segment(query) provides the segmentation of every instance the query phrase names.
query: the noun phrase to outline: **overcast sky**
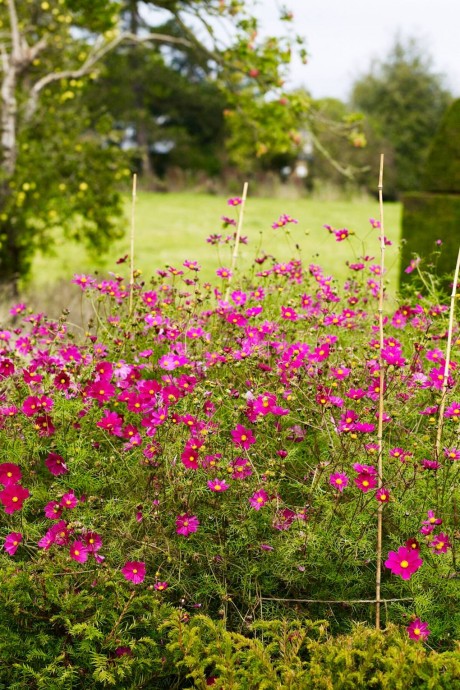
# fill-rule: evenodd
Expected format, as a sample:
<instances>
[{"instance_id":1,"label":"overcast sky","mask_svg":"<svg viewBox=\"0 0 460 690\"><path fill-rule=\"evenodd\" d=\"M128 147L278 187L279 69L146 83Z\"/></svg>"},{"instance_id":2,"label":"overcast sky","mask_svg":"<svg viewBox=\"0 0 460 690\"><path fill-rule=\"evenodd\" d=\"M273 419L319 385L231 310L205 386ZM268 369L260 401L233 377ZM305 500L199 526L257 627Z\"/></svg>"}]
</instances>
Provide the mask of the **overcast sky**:
<instances>
[{"instance_id":1,"label":"overcast sky","mask_svg":"<svg viewBox=\"0 0 460 690\"><path fill-rule=\"evenodd\" d=\"M384 58L388 53L397 34L403 38L416 37L433 58L435 71L445 74L447 86L455 96L460 97L460 0L360 0L285 0L284 4L293 12L295 32L306 36L309 59L307 66L297 63L292 66L292 86L304 85L316 98L327 96L335 97L346 100L353 82L369 68L372 58ZM259 0L259 15L267 32L278 33L286 26L278 21L277 0Z\"/></svg>"}]
</instances>

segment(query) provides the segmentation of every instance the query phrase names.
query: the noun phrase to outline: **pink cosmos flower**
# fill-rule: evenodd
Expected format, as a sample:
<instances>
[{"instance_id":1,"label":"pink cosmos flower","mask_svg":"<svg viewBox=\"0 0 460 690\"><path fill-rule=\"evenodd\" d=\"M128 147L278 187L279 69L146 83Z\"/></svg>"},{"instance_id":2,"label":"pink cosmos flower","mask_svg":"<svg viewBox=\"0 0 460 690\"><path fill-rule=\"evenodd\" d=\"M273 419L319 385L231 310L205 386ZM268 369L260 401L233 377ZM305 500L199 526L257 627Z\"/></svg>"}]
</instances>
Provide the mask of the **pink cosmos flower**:
<instances>
[{"instance_id":1,"label":"pink cosmos flower","mask_svg":"<svg viewBox=\"0 0 460 690\"><path fill-rule=\"evenodd\" d=\"M251 430L246 428L240 424L238 424L235 429L231 431L232 440L235 445L242 448L247 450L252 445L256 442L254 435Z\"/></svg>"},{"instance_id":2,"label":"pink cosmos flower","mask_svg":"<svg viewBox=\"0 0 460 690\"><path fill-rule=\"evenodd\" d=\"M278 512L273 523L274 528L280 531L285 531L290 527L294 520L296 516L295 512L290 509L286 508Z\"/></svg>"},{"instance_id":3,"label":"pink cosmos flower","mask_svg":"<svg viewBox=\"0 0 460 690\"><path fill-rule=\"evenodd\" d=\"M117 413L106 410L103 411L103 416L100 421L96 423L96 426L105 430L112 435L121 436L122 434L123 417L119 416Z\"/></svg>"},{"instance_id":4,"label":"pink cosmos flower","mask_svg":"<svg viewBox=\"0 0 460 690\"><path fill-rule=\"evenodd\" d=\"M220 268L216 270L216 275L221 278L227 280L232 277L232 273L229 268L221 267Z\"/></svg>"},{"instance_id":5,"label":"pink cosmos flower","mask_svg":"<svg viewBox=\"0 0 460 690\"><path fill-rule=\"evenodd\" d=\"M84 543L88 551L93 554L99 550L102 546L102 539L100 535L94 532L87 532L84 536Z\"/></svg>"},{"instance_id":6,"label":"pink cosmos flower","mask_svg":"<svg viewBox=\"0 0 460 690\"><path fill-rule=\"evenodd\" d=\"M385 566L391 570L393 574L400 575L405 580L409 580L414 573L421 567L423 560L421 559L417 550L411 550L403 546L398 549L398 552L390 551L388 555L388 558L385 562Z\"/></svg>"},{"instance_id":7,"label":"pink cosmos flower","mask_svg":"<svg viewBox=\"0 0 460 690\"><path fill-rule=\"evenodd\" d=\"M454 402L445 410L444 415L446 417L454 419L456 421L460 419L460 403L456 402Z\"/></svg>"},{"instance_id":8,"label":"pink cosmos flower","mask_svg":"<svg viewBox=\"0 0 460 690\"><path fill-rule=\"evenodd\" d=\"M460 460L460 449L454 448L444 448L444 453L445 457L446 457L452 461L459 460Z\"/></svg>"},{"instance_id":9,"label":"pink cosmos flower","mask_svg":"<svg viewBox=\"0 0 460 690\"><path fill-rule=\"evenodd\" d=\"M59 503L55 501L52 501L45 505L44 511L45 515L48 519L55 520L60 520L63 510L63 506Z\"/></svg>"},{"instance_id":10,"label":"pink cosmos flower","mask_svg":"<svg viewBox=\"0 0 460 690\"><path fill-rule=\"evenodd\" d=\"M0 466L0 484L3 484L5 487L16 484L20 481L22 476L21 471L18 465L11 463L2 463Z\"/></svg>"},{"instance_id":11,"label":"pink cosmos flower","mask_svg":"<svg viewBox=\"0 0 460 690\"><path fill-rule=\"evenodd\" d=\"M373 476L377 474L377 470L376 470L375 466L368 465L359 463L355 463L354 465L353 463L353 469L359 474L368 474Z\"/></svg>"},{"instance_id":12,"label":"pink cosmos flower","mask_svg":"<svg viewBox=\"0 0 460 690\"><path fill-rule=\"evenodd\" d=\"M154 589L158 591L163 591L167 589L168 587L168 583L166 582L156 582L154 585Z\"/></svg>"},{"instance_id":13,"label":"pink cosmos flower","mask_svg":"<svg viewBox=\"0 0 460 690\"><path fill-rule=\"evenodd\" d=\"M214 492L221 493L226 491L231 487L224 481L226 480L221 480L217 478L210 480L207 483L208 488L212 491Z\"/></svg>"},{"instance_id":14,"label":"pink cosmos flower","mask_svg":"<svg viewBox=\"0 0 460 690\"><path fill-rule=\"evenodd\" d=\"M427 525L432 527L434 529L435 524L436 525L441 525L443 521L442 520L441 518L437 518L433 510L428 510L427 513L427 520L423 521L422 525Z\"/></svg>"},{"instance_id":15,"label":"pink cosmos flower","mask_svg":"<svg viewBox=\"0 0 460 690\"><path fill-rule=\"evenodd\" d=\"M31 495L28 489L23 487L19 484L6 486L4 490L0 492L0 500L4 507L7 514L11 514L21 509L25 500Z\"/></svg>"},{"instance_id":16,"label":"pink cosmos flower","mask_svg":"<svg viewBox=\"0 0 460 690\"><path fill-rule=\"evenodd\" d=\"M45 464L49 471L55 476L68 473L68 469L64 461L63 457L56 453L50 452L45 460Z\"/></svg>"},{"instance_id":17,"label":"pink cosmos flower","mask_svg":"<svg viewBox=\"0 0 460 690\"><path fill-rule=\"evenodd\" d=\"M60 504L63 508L70 509L72 509L76 507L79 501L72 491L68 493L64 494L61 499Z\"/></svg>"},{"instance_id":18,"label":"pink cosmos flower","mask_svg":"<svg viewBox=\"0 0 460 690\"><path fill-rule=\"evenodd\" d=\"M407 627L407 631L410 639L419 641L423 641L430 635L430 631L426 622L422 622L419 618L417 618Z\"/></svg>"},{"instance_id":19,"label":"pink cosmos flower","mask_svg":"<svg viewBox=\"0 0 460 690\"><path fill-rule=\"evenodd\" d=\"M430 544L430 548L432 549L433 553L437 553L439 554L447 552L448 548L451 548L451 544L450 544L448 535L444 533L440 533L437 535L435 535Z\"/></svg>"},{"instance_id":20,"label":"pink cosmos flower","mask_svg":"<svg viewBox=\"0 0 460 690\"><path fill-rule=\"evenodd\" d=\"M343 473L332 473L329 478L329 483L341 492L345 489L349 482L348 477Z\"/></svg>"},{"instance_id":21,"label":"pink cosmos flower","mask_svg":"<svg viewBox=\"0 0 460 690\"><path fill-rule=\"evenodd\" d=\"M377 490L375 495L378 502L384 504L384 503L388 503L390 499L390 492L387 488L382 487L378 489Z\"/></svg>"},{"instance_id":22,"label":"pink cosmos flower","mask_svg":"<svg viewBox=\"0 0 460 690\"><path fill-rule=\"evenodd\" d=\"M236 457L230 464L230 468L233 470L231 475L232 479L244 479L252 475L252 469L250 464L248 460L241 457Z\"/></svg>"},{"instance_id":23,"label":"pink cosmos flower","mask_svg":"<svg viewBox=\"0 0 460 690\"><path fill-rule=\"evenodd\" d=\"M377 485L377 482L375 476L367 473L360 473L354 480L355 483L362 492L366 493Z\"/></svg>"},{"instance_id":24,"label":"pink cosmos flower","mask_svg":"<svg viewBox=\"0 0 460 690\"><path fill-rule=\"evenodd\" d=\"M133 561L135 562L126 562L121 571L124 576L126 580L133 582L133 584L139 584L143 582L145 577L146 571L146 567L144 562Z\"/></svg>"},{"instance_id":25,"label":"pink cosmos flower","mask_svg":"<svg viewBox=\"0 0 460 690\"><path fill-rule=\"evenodd\" d=\"M243 200L239 197L228 198L227 203L228 205L233 207L241 205L242 201Z\"/></svg>"},{"instance_id":26,"label":"pink cosmos flower","mask_svg":"<svg viewBox=\"0 0 460 690\"><path fill-rule=\"evenodd\" d=\"M197 450L186 447L181 455L181 460L184 466L189 469L194 469L194 470L198 469L198 465L199 455Z\"/></svg>"},{"instance_id":27,"label":"pink cosmos flower","mask_svg":"<svg viewBox=\"0 0 460 690\"><path fill-rule=\"evenodd\" d=\"M339 242L343 241L350 235L349 231L345 228L342 229L333 231L334 234L337 242Z\"/></svg>"},{"instance_id":28,"label":"pink cosmos flower","mask_svg":"<svg viewBox=\"0 0 460 690\"><path fill-rule=\"evenodd\" d=\"M89 552L87 548L83 542L78 540L74 541L69 551L71 558L76 561L82 563L86 562L88 558Z\"/></svg>"},{"instance_id":29,"label":"pink cosmos flower","mask_svg":"<svg viewBox=\"0 0 460 690\"><path fill-rule=\"evenodd\" d=\"M436 471L437 470L441 467L440 463L434 460L423 459L422 461L422 465L423 469L432 470Z\"/></svg>"},{"instance_id":30,"label":"pink cosmos flower","mask_svg":"<svg viewBox=\"0 0 460 690\"><path fill-rule=\"evenodd\" d=\"M409 264L405 269L404 272L408 274L413 272L418 266L419 265L421 260L420 257L415 258L417 259L412 259Z\"/></svg>"},{"instance_id":31,"label":"pink cosmos flower","mask_svg":"<svg viewBox=\"0 0 460 690\"><path fill-rule=\"evenodd\" d=\"M200 524L199 520L196 516L192 516L187 514L183 514L176 518L176 533L188 537L192 533L196 532Z\"/></svg>"},{"instance_id":32,"label":"pink cosmos flower","mask_svg":"<svg viewBox=\"0 0 460 690\"><path fill-rule=\"evenodd\" d=\"M6 552L11 556L15 554L17 550L22 539L22 534L13 532L7 535L3 546Z\"/></svg>"},{"instance_id":33,"label":"pink cosmos flower","mask_svg":"<svg viewBox=\"0 0 460 690\"><path fill-rule=\"evenodd\" d=\"M269 498L268 493L262 489L257 491L248 499L251 506L253 508L257 511L261 509L265 505Z\"/></svg>"}]
</instances>

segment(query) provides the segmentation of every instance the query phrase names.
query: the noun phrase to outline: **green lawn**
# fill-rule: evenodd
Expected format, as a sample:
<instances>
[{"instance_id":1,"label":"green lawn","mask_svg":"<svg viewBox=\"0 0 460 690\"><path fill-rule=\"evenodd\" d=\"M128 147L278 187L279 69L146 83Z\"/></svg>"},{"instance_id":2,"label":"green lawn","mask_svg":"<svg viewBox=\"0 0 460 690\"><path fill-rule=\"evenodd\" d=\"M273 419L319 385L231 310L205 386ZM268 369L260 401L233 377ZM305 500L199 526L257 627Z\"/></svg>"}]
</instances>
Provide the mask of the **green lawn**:
<instances>
[{"instance_id":1,"label":"green lawn","mask_svg":"<svg viewBox=\"0 0 460 690\"><path fill-rule=\"evenodd\" d=\"M378 231L370 229L369 217L378 217L379 210L377 201L336 202L332 201L265 199L249 197L246 204L243 232L248 238L248 246L241 246L241 256L238 266L241 271L251 264L255 256L265 252L283 261L297 255L295 244L299 245L301 254L306 264L312 262L319 263L328 272L340 278L345 272L344 263L346 259L352 260L364 253L379 257ZM226 204L226 198L193 193L139 193L136 206L135 264L147 278L157 269L169 265L180 266L185 259L197 260L203 267L202 275L208 279L214 277L217 266L230 264L230 252L228 246L220 247L220 257L216 248L206 243L206 237L213 233L224 233L220 219L222 215L235 216L234 210ZM62 242L53 258L38 256L33 267L33 281L36 286L42 286L63 278L70 278L75 272L94 272L95 269L128 273L127 265L115 266L116 259L129 252L129 232L130 200L126 199L126 231L124 239L115 243L109 253L98 266L88 256L82 247ZM396 286L401 207L397 204L385 204L385 233L394 243L385 256L391 290ZM323 227L324 223L339 229L345 227L357 233L351 242L337 243ZM284 229L272 230L271 225L284 212L299 220L297 225L291 224L288 238Z\"/></svg>"}]
</instances>

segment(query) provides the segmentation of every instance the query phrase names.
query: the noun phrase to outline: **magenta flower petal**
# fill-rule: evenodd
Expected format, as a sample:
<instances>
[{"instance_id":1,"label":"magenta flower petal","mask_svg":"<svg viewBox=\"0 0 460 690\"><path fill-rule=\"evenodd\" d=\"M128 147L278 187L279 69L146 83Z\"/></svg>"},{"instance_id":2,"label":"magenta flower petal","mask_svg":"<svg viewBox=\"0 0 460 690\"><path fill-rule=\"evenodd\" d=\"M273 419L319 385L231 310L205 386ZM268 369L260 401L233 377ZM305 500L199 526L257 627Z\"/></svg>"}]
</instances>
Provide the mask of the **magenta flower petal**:
<instances>
[{"instance_id":1,"label":"magenta flower petal","mask_svg":"<svg viewBox=\"0 0 460 690\"><path fill-rule=\"evenodd\" d=\"M133 561L135 562L126 562L121 571L124 576L126 580L133 582L135 584L139 584L143 582L145 577L146 571L145 563L143 562Z\"/></svg>"}]
</instances>

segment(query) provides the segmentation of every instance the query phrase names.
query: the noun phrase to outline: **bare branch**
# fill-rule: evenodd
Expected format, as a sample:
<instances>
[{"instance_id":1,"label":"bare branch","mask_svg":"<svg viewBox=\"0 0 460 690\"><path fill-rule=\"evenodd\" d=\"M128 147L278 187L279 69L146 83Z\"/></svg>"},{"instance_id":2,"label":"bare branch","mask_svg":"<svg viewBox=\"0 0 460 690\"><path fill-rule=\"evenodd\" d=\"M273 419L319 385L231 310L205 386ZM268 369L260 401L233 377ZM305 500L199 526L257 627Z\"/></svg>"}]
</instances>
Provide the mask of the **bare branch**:
<instances>
[{"instance_id":1,"label":"bare branch","mask_svg":"<svg viewBox=\"0 0 460 690\"><path fill-rule=\"evenodd\" d=\"M193 45L185 39L173 37L166 34L153 33L140 37L128 32L122 32L111 41L100 46L96 43L92 51L86 60L80 68L53 72L48 74L37 81L32 88L29 97L26 108L26 118L30 118L36 110L39 94L44 88L50 84L63 79L78 79L88 74L96 64L123 42L132 42L138 44L153 42L159 42L177 44L187 46Z\"/></svg>"},{"instance_id":2,"label":"bare branch","mask_svg":"<svg viewBox=\"0 0 460 690\"><path fill-rule=\"evenodd\" d=\"M12 55L13 61L20 60L22 55L21 46L21 38L19 29L17 13L16 9L15 0L7 0L8 5L8 9L10 20L11 31L12 47Z\"/></svg>"},{"instance_id":3,"label":"bare branch","mask_svg":"<svg viewBox=\"0 0 460 690\"><path fill-rule=\"evenodd\" d=\"M332 166L340 173L344 176L351 180L355 180L354 179L353 171L349 167L345 168L338 163L321 143L314 133L310 131L311 136L314 144L318 150L322 153Z\"/></svg>"}]
</instances>

